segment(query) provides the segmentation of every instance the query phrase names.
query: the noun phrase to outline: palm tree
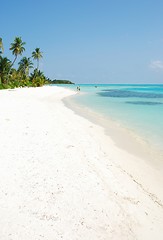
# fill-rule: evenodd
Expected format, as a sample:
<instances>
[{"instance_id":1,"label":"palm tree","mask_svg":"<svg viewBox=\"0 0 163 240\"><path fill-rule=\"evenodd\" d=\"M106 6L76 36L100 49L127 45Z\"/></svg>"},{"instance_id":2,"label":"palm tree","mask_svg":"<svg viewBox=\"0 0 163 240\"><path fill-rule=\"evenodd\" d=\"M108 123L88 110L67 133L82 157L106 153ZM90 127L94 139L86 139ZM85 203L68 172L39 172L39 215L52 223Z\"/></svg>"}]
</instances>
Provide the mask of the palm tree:
<instances>
[{"instance_id":1,"label":"palm tree","mask_svg":"<svg viewBox=\"0 0 163 240\"><path fill-rule=\"evenodd\" d=\"M30 67L31 68L33 68L33 64L30 59L31 58L23 57L19 63L18 62L19 66L19 71L23 73L24 75L28 76L29 74Z\"/></svg>"},{"instance_id":2,"label":"palm tree","mask_svg":"<svg viewBox=\"0 0 163 240\"><path fill-rule=\"evenodd\" d=\"M34 68L34 72L31 74L30 79L32 83L32 85L36 87L37 86L41 86L45 84L46 78L44 75L44 73L39 70L35 69Z\"/></svg>"},{"instance_id":3,"label":"palm tree","mask_svg":"<svg viewBox=\"0 0 163 240\"><path fill-rule=\"evenodd\" d=\"M2 38L0 38L0 54L3 54L4 51Z\"/></svg>"},{"instance_id":4,"label":"palm tree","mask_svg":"<svg viewBox=\"0 0 163 240\"><path fill-rule=\"evenodd\" d=\"M8 58L0 56L0 83L7 83L7 77L11 67L11 62Z\"/></svg>"},{"instance_id":5,"label":"palm tree","mask_svg":"<svg viewBox=\"0 0 163 240\"><path fill-rule=\"evenodd\" d=\"M12 63L12 67L13 66L18 56L18 55L22 55L23 51L25 51L24 44L25 46L25 42L22 42L22 41L21 37L16 37L14 40L13 44L12 42L11 45L10 50L12 50L12 54L16 56L15 57Z\"/></svg>"},{"instance_id":6,"label":"palm tree","mask_svg":"<svg viewBox=\"0 0 163 240\"><path fill-rule=\"evenodd\" d=\"M32 78L37 77L44 77L45 79L44 73L39 70L35 69L34 69L33 73L31 75Z\"/></svg>"},{"instance_id":7,"label":"palm tree","mask_svg":"<svg viewBox=\"0 0 163 240\"><path fill-rule=\"evenodd\" d=\"M40 48L36 48L35 51L32 52L32 55L33 59L37 60L37 71L39 68L39 61L43 56L42 55L42 51L41 53Z\"/></svg>"}]
</instances>

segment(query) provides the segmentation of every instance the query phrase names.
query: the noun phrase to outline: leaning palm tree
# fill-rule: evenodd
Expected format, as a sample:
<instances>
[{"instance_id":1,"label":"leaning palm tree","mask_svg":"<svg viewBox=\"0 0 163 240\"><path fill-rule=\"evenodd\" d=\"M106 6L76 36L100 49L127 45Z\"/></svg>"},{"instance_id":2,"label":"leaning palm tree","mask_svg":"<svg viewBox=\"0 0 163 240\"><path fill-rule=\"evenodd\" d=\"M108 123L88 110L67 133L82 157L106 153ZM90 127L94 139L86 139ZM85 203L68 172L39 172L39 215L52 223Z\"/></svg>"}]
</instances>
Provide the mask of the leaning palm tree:
<instances>
[{"instance_id":1,"label":"leaning palm tree","mask_svg":"<svg viewBox=\"0 0 163 240\"><path fill-rule=\"evenodd\" d=\"M37 71L39 68L39 61L43 56L42 55L42 51L41 53L40 48L36 48L35 51L32 52L32 56L34 60L37 60Z\"/></svg>"},{"instance_id":2,"label":"leaning palm tree","mask_svg":"<svg viewBox=\"0 0 163 240\"><path fill-rule=\"evenodd\" d=\"M0 54L3 54L4 51L2 38L0 38Z\"/></svg>"},{"instance_id":3,"label":"leaning palm tree","mask_svg":"<svg viewBox=\"0 0 163 240\"><path fill-rule=\"evenodd\" d=\"M22 41L21 37L15 37L13 44L12 42L11 45L10 50L12 50L12 54L16 56L15 57L11 65L11 66L10 70L8 74L7 83L9 80L9 78L12 66L13 66L18 56L18 55L22 55L23 51L25 51L24 44L25 46L25 42L22 42Z\"/></svg>"},{"instance_id":4,"label":"leaning palm tree","mask_svg":"<svg viewBox=\"0 0 163 240\"><path fill-rule=\"evenodd\" d=\"M23 51L25 51L24 44L25 46L25 42L22 42L22 41L21 37L16 37L13 43L11 43L10 51L11 50L12 50L12 54L16 56L15 57L12 63L12 67L13 66L18 56L18 55L22 55Z\"/></svg>"},{"instance_id":5,"label":"leaning palm tree","mask_svg":"<svg viewBox=\"0 0 163 240\"><path fill-rule=\"evenodd\" d=\"M33 64L31 60L29 59L31 58L23 57L19 63L18 62L19 66L19 69L18 70L24 74L26 76L30 75L29 74L29 71L32 67L33 69Z\"/></svg>"}]
</instances>

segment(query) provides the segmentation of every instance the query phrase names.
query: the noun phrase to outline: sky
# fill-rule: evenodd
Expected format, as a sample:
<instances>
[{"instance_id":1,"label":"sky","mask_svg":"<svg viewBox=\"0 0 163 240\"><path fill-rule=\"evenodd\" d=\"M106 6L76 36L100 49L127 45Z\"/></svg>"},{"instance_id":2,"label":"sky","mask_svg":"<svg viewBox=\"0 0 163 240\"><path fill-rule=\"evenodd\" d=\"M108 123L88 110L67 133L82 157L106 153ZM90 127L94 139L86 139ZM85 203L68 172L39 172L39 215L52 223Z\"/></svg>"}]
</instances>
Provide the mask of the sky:
<instances>
[{"instance_id":1,"label":"sky","mask_svg":"<svg viewBox=\"0 0 163 240\"><path fill-rule=\"evenodd\" d=\"M25 47L26 51L18 58L17 64L23 56L30 57L32 52L38 46L43 53L43 58L40 62L40 69L44 72L46 76L52 79L67 79L77 83L158 83L163 84L163 0L27 0L6 0L1 2L0 7L0 16L1 20L0 29L0 37L2 37L5 50L3 54L12 60L14 57L9 49L15 37L21 37L26 43Z\"/></svg>"}]
</instances>

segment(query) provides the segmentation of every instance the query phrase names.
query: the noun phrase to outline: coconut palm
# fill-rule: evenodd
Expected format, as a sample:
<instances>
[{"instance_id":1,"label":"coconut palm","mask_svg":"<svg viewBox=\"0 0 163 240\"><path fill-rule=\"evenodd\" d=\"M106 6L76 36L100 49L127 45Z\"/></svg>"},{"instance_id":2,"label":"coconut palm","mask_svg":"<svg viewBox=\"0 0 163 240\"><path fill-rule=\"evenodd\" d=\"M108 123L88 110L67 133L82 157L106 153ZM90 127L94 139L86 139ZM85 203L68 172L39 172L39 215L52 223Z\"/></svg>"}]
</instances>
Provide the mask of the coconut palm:
<instances>
[{"instance_id":1,"label":"coconut palm","mask_svg":"<svg viewBox=\"0 0 163 240\"><path fill-rule=\"evenodd\" d=\"M21 54L25 51L24 44L25 46L25 42L22 42L22 41L21 37L16 37L14 40L13 44L12 42L11 45L10 50L12 50L12 54L16 56L15 57L12 63L12 67L13 66L18 56L19 55L23 55Z\"/></svg>"},{"instance_id":2,"label":"coconut palm","mask_svg":"<svg viewBox=\"0 0 163 240\"><path fill-rule=\"evenodd\" d=\"M37 71L39 68L39 61L42 57L42 51L41 53L40 48L36 48L35 51L32 52L32 56L34 60L37 60Z\"/></svg>"},{"instance_id":3,"label":"coconut palm","mask_svg":"<svg viewBox=\"0 0 163 240\"><path fill-rule=\"evenodd\" d=\"M33 69L33 64L31 60L29 59L31 58L23 57L19 63L18 62L19 66L19 69L17 69L25 75L28 76L29 75L29 71L32 67Z\"/></svg>"},{"instance_id":4,"label":"coconut palm","mask_svg":"<svg viewBox=\"0 0 163 240\"><path fill-rule=\"evenodd\" d=\"M0 38L0 54L3 54L4 51L2 38Z\"/></svg>"},{"instance_id":5,"label":"coconut palm","mask_svg":"<svg viewBox=\"0 0 163 240\"><path fill-rule=\"evenodd\" d=\"M35 86L41 86L45 84L46 78L44 75L44 73L39 70L35 69L33 73L31 74L30 79L32 82L33 86L37 87Z\"/></svg>"},{"instance_id":6,"label":"coconut palm","mask_svg":"<svg viewBox=\"0 0 163 240\"><path fill-rule=\"evenodd\" d=\"M44 73L39 70L35 69L34 70L32 74L31 72L31 76L32 78L37 77L41 77L45 78Z\"/></svg>"}]
</instances>

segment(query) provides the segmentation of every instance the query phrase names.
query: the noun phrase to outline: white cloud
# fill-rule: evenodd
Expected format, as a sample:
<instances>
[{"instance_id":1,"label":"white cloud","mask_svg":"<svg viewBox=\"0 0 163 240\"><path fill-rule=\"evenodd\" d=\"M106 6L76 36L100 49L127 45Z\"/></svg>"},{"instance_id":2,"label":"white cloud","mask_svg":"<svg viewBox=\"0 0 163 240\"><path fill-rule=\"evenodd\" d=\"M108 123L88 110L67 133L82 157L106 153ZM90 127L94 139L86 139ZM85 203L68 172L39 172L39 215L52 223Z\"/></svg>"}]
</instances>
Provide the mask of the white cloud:
<instances>
[{"instance_id":1,"label":"white cloud","mask_svg":"<svg viewBox=\"0 0 163 240\"><path fill-rule=\"evenodd\" d=\"M163 61L157 60L153 61L152 60L149 66L151 66L149 67L155 70L163 70Z\"/></svg>"}]
</instances>

